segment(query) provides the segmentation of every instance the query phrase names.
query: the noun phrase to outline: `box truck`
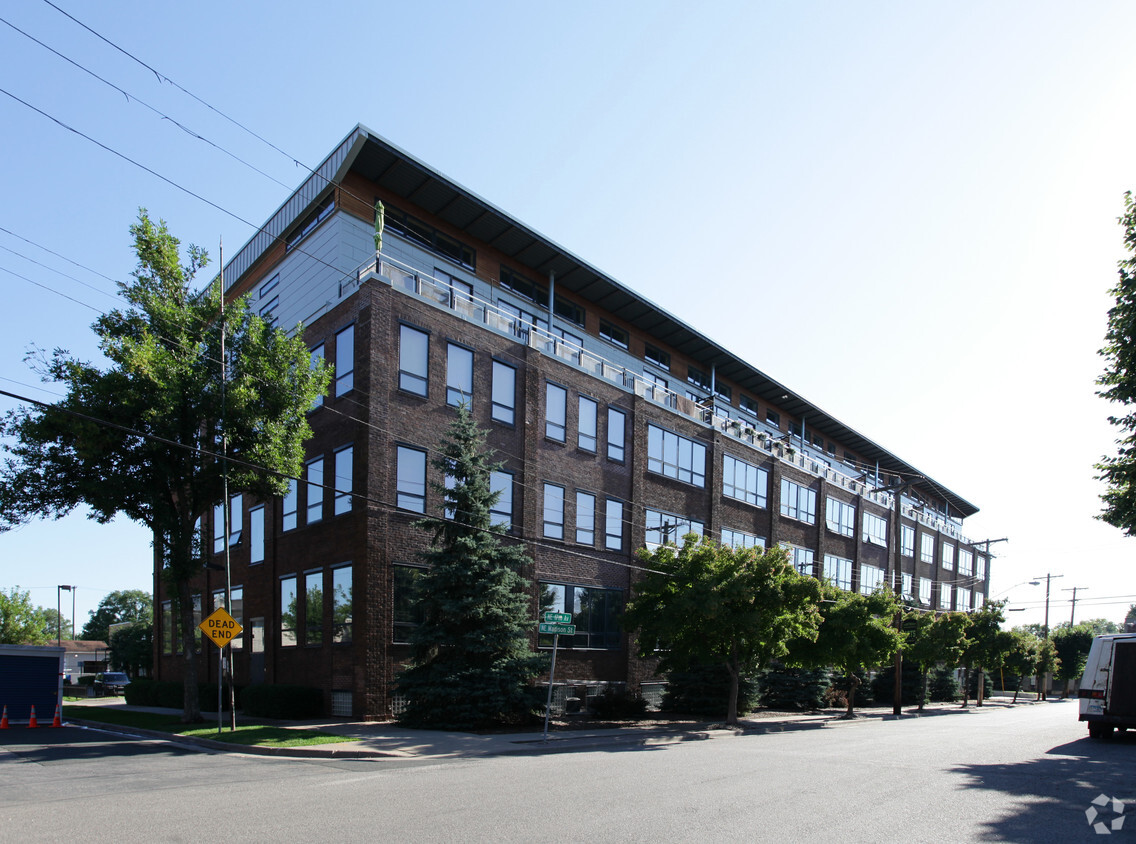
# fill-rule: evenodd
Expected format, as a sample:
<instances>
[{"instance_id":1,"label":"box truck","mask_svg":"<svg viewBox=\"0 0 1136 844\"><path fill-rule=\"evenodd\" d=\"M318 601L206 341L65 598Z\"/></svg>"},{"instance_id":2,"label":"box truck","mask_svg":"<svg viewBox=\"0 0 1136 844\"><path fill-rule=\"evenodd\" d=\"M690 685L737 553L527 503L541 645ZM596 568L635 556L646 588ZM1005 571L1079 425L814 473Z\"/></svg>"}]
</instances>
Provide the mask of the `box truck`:
<instances>
[{"instance_id":1,"label":"box truck","mask_svg":"<svg viewBox=\"0 0 1136 844\"><path fill-rule=\"evenodd\" d=\"M1090 738L1108 738L1115 729L1122 731L1136 727L1136 633L1095 636L1090 648L1079 690L1079 721L1087 722Z\"/></svg>"}]
</instances>

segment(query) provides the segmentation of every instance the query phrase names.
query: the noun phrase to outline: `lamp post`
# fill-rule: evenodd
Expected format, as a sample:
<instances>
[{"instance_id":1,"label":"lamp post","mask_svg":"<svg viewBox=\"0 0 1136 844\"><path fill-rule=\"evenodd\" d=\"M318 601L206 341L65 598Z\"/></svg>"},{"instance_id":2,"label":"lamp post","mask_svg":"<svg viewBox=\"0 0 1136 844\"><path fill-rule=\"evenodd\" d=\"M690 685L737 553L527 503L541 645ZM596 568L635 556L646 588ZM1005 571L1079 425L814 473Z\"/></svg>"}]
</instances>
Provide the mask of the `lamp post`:
<instances>
[{"instance_id":1,"label":"lamp post","mask_svg":"<svg viewBox=\"0 0 1136 844\"><path fill-rule=\"evenodd\" d=\"M73 599L73 617L74 615L74 591L75 587L71 585L57 585L57 646L61 646L61 591L65 590L71 592ZM74 629L72 625L72 639L74 636Z\"/></svg>"}]
</instances>

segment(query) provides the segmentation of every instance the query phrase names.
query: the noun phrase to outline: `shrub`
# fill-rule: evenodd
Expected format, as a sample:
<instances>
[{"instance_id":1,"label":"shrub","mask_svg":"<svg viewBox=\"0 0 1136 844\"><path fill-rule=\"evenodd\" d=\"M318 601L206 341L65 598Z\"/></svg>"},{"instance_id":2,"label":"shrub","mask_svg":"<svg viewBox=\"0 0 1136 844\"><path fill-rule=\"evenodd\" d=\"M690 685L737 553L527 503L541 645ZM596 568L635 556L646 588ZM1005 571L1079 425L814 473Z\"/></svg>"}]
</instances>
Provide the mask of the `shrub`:
<instances>
[{"instance_id":1,"label":"shrub","mask_svg":"<svg viewBox=\"0 0 1136 844\"><path fill-rule=\"evenodd\" d=\"M668 676L662 703L663 710L713 717L726 717L729 699L730 679L727 669L721 665L709 666L694 666L686 671L673 671ZM752 679L741 677L739 683L737 714L741 715L752 709L757 687Z\"/></svg>"},{"instance_id":2,"label":"shrub","mask_svg":"<svg viewBox=\"0 0 1136 844\"><path fill-rule=\"evenodd\" d=\"M323 714L323 693L320 689L291 685L272 685L265 684L246 687L240 697L240 705L246 715L278 719L300 719L318 717Z\"/></svg>"},{"instance_id":3,"label":"shrub","mask_svg":"<svg viewBox=\"0 0 1136 844\"><path fill-rule=\"evenodd\" d=\"M846 707L850 682L846 674L833 675L831 684L825 692L824 697L825 705L829 707ZM871 686L866 674L861 670L857 670L854 675L861 681L858 685L854 702L855 707L869 705L873 701Z\"/></svg>"},{"instance_id":4,"label":"shrub","mask_svg":"<svg viewBox=\"0 0 1136 844\"><path fill-rule=\"evenodd\" d=\"M952 702L957 700L959 696L959 688L952 669L938 668L932 674L929 686L929 699L934 702Z\"/></svg>"},{"instance_id":5,"label":"shrub","mask_svg":"<svg viewBox=\"0 0 1136 844\"><path fill-rule=\"evenodd\" d=\"M641 718L645 715L647 708L647 702L638 692L632 692L625 686L607 686L602 693L589 699L588 705L589 713L597 718L608 719L634 719Z\"/></svg>"},{"instance_id":6,"label":"shrub","mask_svg":"<svg viewBox=\"0 0 1136 844\"><path fill-rule=\"evenodd\" d=\"M817 669L789 668L774 660L767 670L760 672L756 678L758 687L757 700L760 705L772 709L793 711L816 710L824 704L824 693L830 682L828 672Z\"/></svg>"},{"instance_id":7,"label":"shrub","mask_svg":"<svg viewBox=\"0 0 1136 844\"><path fill-rule=\"evenodd\" d=\"M916 665L905 661L902 670L902 705L907 706L919 705L923 701L923 688L922 673ZM880 704L891 704L894 700L894 682L895 674L893 665L882 670L873 678L871 686L875 701Z\"/></svg>"},{"instance_id":8,"label":"shrub","mask_svg":"<svg viewBox=\"0 0 1136 844\"><path fill-rule=\"evenodd\" d=\"M124 694L125 702L130 705L143 706L154 706L153 702L155 691L156 681L148 679L139 679L133 681L125 687Z\"/></svg>"}]
</instances>

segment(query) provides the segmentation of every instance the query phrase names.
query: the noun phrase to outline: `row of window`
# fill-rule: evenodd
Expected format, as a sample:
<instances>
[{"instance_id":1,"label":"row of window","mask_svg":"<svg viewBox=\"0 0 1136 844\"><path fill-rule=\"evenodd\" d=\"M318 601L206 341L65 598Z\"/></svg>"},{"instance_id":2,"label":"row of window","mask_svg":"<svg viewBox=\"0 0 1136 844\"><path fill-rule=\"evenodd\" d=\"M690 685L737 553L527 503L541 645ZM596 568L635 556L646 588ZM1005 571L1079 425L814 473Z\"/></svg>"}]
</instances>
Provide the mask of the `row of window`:
<instances>
[{"instance_id":1,"label":"row of window","mask_svg":"<svg viewBox=\"0 0 1136 844\"><path fill-rule=\"evenodd\" d=\"M558 540L565 540L565 487L545 482L543 489L543 537ZM597 496L589 492L577 490L575 494L575 543L595 547L597 532ZM606 498L604 505L604 549L622 551L624 543L624 503L618 499Z\"/></svg>"},{"instance_id":2,"label":"row of window","mask_svg":"<svg viewBox=\"0 0 1136 844\"><path fill-rule=\"evenodd\" d=\"M546 382L545 401L545 437L555 442L566 443L568 428L568 393L566 388L553 382ZM577 396L577 448L597 454L599 441L599 402L591 397L582 394ZM609 405L606 410L606 455L608 459L618 462L626 461L626 412Z\"/></svg>"},{"instance_id":3,"label":"row of window","mask_svg":"<svg viewBox=\"0 0 1136 844\"><path fill-rule=\"evenodd\" d=\"M348 564L328 569L314 569L299 575L289 575L280 578L279 642L282 647L323 645L327 640L336 643L348 643L352 641L352 566Z\"/></svg>"}]
</instances>

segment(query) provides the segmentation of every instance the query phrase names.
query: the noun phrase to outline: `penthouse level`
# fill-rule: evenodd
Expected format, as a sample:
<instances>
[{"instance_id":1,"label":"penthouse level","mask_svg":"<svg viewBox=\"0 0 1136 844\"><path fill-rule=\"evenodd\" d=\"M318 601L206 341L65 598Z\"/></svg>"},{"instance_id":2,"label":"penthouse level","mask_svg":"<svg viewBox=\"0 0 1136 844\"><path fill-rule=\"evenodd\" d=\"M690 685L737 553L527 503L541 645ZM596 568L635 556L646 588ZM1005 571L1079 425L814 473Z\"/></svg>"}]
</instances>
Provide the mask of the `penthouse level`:
<instances>
[{"instance_id":1,"label":"penthouse level","mask_svg":"<svg viewBox=\"0 0 1136 844\"><path fill-rule=\"evenodd\" d=\"M413 588L427 539L413 524L419 514L443 510L430 457L460 402L470 406L504 465L493 481L502 492L496 515L533 556L533 611L550 606L573 613L578 630L561 665L578 684L647 681L653 667L635 660L633 644L618 626L618 612L633 584L632 553L690 530L735 545L788 545L799 570L860 591L892 584L928 607L970 609L987 595L988 554L961 533L974 506L685 324L362 127L357 127L226 267L229 295L248 294L261 315L291 329L300 324L314 355L335 363L335 382L309 415L314 432L304 477L279 501L232 501L234 612L249 631L234 650L237 682L287 682L321 687L331 713L382 717L392 710L392 683L414 624ZM171 607L157 578L159 673L176 677L178 665ZM200 585L199 612L218 602L221 577L205 569ZM221 506L201 526L216 553L225 549ZM386 209L382 250L375 250L375 201Z\"/></svg>"}]
</instances>

